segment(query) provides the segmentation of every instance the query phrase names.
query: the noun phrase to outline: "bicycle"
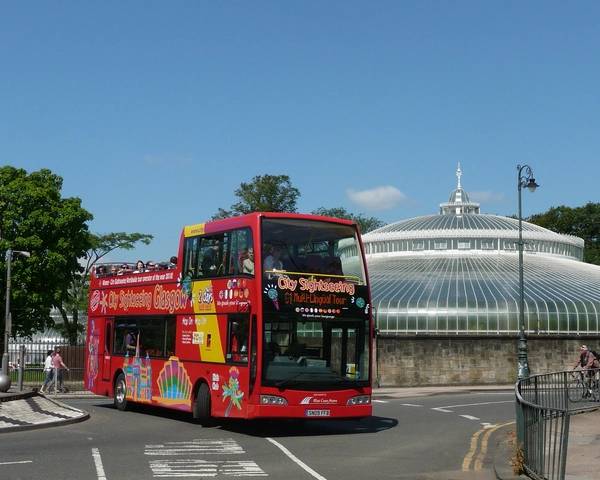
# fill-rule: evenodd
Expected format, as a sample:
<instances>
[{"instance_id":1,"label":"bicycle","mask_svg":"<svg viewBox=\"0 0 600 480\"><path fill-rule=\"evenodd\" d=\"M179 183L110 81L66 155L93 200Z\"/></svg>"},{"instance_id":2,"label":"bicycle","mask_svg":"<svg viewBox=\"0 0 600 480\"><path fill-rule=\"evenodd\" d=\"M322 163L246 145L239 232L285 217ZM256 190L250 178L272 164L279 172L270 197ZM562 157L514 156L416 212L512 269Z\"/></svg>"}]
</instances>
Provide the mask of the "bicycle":
<instances>
[{"instance_id":1,"label":"bicycle","mask_svg":"<svg viewBox=\"0 0 600 480\"><path fill-rule=\"evenodd\" d=\"M597 377L598 370L591 371L592 376L587 375L588 370L579 370L571 372L571 378L567 387L569 400L573 402L588 401L600 402L600 382Z\"/></svg>"}]
</instances>

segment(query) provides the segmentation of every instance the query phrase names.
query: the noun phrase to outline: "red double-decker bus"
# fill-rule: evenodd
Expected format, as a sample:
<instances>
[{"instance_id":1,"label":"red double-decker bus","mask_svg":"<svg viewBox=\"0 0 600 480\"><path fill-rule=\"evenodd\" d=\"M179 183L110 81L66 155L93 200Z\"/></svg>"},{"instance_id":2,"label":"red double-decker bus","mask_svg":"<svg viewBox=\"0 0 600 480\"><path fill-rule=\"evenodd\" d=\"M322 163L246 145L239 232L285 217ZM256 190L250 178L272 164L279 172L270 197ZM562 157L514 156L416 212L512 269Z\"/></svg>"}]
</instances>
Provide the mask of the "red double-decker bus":
<instances>
[{"instance_id":1,"label":"red double-decker bus","mask_svg":"<svg viewBox=\"0 0 600 480\"><path fill-rule=\"evenodd\" d=\"M98 267L91 277L88 315L86 387L95 393L113 397L117 408L124 410L131 401L189 411L202 422L214 417L255 418L340 418L369 416L371 412L371 350L373 330L370 295L363 249L356 224L345 220L301 214L255 213L243 216L184 227L176 262L149 270L110 269L106 265Z\"/></svg>"}]
</instances>

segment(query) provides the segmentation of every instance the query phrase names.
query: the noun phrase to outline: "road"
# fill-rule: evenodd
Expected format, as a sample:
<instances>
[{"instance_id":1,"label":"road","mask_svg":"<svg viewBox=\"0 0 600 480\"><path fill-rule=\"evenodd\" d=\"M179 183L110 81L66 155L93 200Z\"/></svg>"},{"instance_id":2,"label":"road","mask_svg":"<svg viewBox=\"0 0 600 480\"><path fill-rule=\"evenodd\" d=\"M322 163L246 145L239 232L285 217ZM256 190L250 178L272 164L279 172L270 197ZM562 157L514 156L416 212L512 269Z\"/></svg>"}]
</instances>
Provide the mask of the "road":
<instances>
[{"instance_id":1,"label":"road","mask_svg":"<svg viewBox=\"0 0 600 480\"><path fill-rule=\"evenodd\" d=\"M68 404L89 411L92 418L82 423L52 428L3 434L0 452L0 479L91 480L147 479L160 478L267 478L291 480L384 479L448 479L454 471L484 469L490 460L486 447L495 428L514 419L514 394L510 392L442 395L413 398L381 398L374 401L374 417L360 421L318 421L313 423L294 421L225 422L207 429L194 424L187 415L158 408L136 408L132 411L118 412L109 399L67 400Z\"/></svg>"}]
</instances>

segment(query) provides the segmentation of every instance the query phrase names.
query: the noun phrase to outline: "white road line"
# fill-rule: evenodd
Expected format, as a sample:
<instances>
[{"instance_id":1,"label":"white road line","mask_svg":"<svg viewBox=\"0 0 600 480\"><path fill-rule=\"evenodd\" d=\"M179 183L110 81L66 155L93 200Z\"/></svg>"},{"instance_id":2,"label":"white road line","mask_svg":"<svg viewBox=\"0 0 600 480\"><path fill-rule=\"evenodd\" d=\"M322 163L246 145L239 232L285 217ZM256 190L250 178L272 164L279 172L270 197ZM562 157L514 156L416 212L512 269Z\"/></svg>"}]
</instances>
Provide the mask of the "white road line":
<instances>
[{"instance_id":1,"label":"white road line","mask_svg":"<svg viewBox=\"0 0 600 480\"><path fill-rule=\"evenodd\" d=\"M92 456L94 460L97 476L98 480L107 480L106 477L103 466L102 461L99 450L98 448L92 448Z\"/></svg>"},{"instance_id":2,"label":"white road line","mask_svg":"<svg viewBox=\"0 0 600 480\"><path fill-rule=\"evenodd\" d=\"M233 439L210 440L206 439L196 439L191 441L171 442L167 442L163 444L149 444L145 446L144 454L161 456L188 455L226 454L230 455L237 454L244 454L245 452L241 446Z\"/></svg>"},{"instance_id":3,"label":"white road line","mask_svg":"<svg viewBox=\"0 0 600 480\"><path fill-rule=\"evenodd\" d=\"M496 425L486 422L482 422L481 425L482 425L484 429L491 428Z\"/></svg>"},{"instance_id":4,"label":"white road line","mask_svg":"<svg viewBox=\"0 0 600 480\"><path fill-rule=\"evenodd\" d=\"M439 407L430 408L433 410L446 413L453 413L453 410L449 409L464 407L473 406L478 406L495 404L510 403L514 403L514 400L509 400L507 401L484 402L477 403L465 404L452 405Z\"/></svg>"},{"instance_id":5,"label":"white road line","mask_svg":"<svg viewBox=\"0 0 600 480\"><path fill-rule=\"evenodd\" d=\"M485 402L477 403L453 405L452 405L433 408L433 410L437 410L444 411L443 409L457 408L461 407L474 406L488 405L495 404L510 403L514 403L514 400L508 400L506 401Z\"/></svg>"},{"instance_id":6,"label":"white road line","mask_svg":"<svg viewBox=\"0 0 600 480\"><path fill-rule=\"evenodd\" d=\"M318 480L327 480L327 479L315 471L299 459L294 455L285 447L276 441L269 437L266 437L267 440L276 446L286 455L294 462L312 476Z\"/></svg>"},{"instance_id":7,"label":"white road line","mask_svg":"<svg viewBox=\"0 0 600 480\"><path fill-rule=\"evenodd\" d=\"M423 407L423 405L413 404L407 403L403 403L400 405L404 406L415 407Z\"/></svg>"},{"instance_id":8,"label":"white road line","mask_svg":"<svg viewBox=\"0 0 600 480\"><path fill-rule=\"evenodd\" d=\"M373 403L384 403L382 404L390 403L388 401L380 400L373 400Z\"/></svg>"},{"instance_id":9,"label":"white road line","mask_svg":"<svg viewBox=\"0 0 600 480\"><path fill-rule=\"evenodd\" d=\"M253 461L249 460L229 461L218 460L209 462L205 460L191 459L170 460L164 459L159 460L153 460L149 462L154 477L160 478L169 477L215 477L220 475L238 477L264 477L269 476Z\"/></svg>"},{"instance_id":10,"label":"white road line","mask_svg":"<svg viewBox=\"0 0 600 480\"><path fill-rule=\"evenodd\" d=\"M474 394L479 395L509 395L514 396L515 394L514 390L510 390L512 391L507 391L487 392L477 392Z\"/></svg>"},{"instance_id":11,"label":"white road line","mask_svg":"<svg viewBox=\"0 0 600 480\"><path fill-rule=\"evenodd\" d=\"M460 416L469 420L481 420L477 417L476 417L469 415L460 415Z\"/></svg>"},{"instance_id":12,"label":"white road line","mask_svg":"<svg viewBox=\"0 0 600 480\"><path fill-rule=\"evenodd\" d=\"M33 461L29 460L25 460L27 461L20 461L4 462L0 462L0 465L4 465L19 464L33 463Z\"/></svg>"}]
</instances>

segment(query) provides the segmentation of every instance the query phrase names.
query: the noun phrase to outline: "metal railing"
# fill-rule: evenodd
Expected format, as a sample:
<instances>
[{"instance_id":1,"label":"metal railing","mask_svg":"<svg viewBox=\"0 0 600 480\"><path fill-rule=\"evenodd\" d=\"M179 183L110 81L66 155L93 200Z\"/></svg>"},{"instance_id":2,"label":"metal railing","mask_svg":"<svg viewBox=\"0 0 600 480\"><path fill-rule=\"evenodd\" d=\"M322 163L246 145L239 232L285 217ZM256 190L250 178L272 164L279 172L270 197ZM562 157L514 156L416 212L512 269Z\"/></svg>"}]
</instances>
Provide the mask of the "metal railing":
<instances>
[{"instance_id":1,"label":"metal railing","mask_svg":"<svg viewBox=\"0 0 600 480\"><path fill-rule=\"evenodd\" d=\"M589 377L579 372L565 371L532 376L518 381L515 388L517 401L517 433L519 446L522 450L525 474L536 480L565 480L570 421L570 416L600 408L599 370L592 370Z\"/></svg>"},{"instance_id":2,"label":"metal railing","mask_svg":"<svg viewBox=\"0 0 600 480\"><path fill-rule=\"evenodd\" d=\"M85 344L80 342L76 345L69 345L55 339L31 341L10 339L9 348L9 373L12 382L20 391L24 388L41 388L46 378L46 372L44 372L44 361L48 352L56 347L60 347L63 360L70 370L62 370L61 374L63 381L63 391L72 393L85 391L84 384L85 358ZM61 393L60 385L55 382L58 376L54 373L53 380L46 390L47 394Z\"/></svg>"}]
</instances>

